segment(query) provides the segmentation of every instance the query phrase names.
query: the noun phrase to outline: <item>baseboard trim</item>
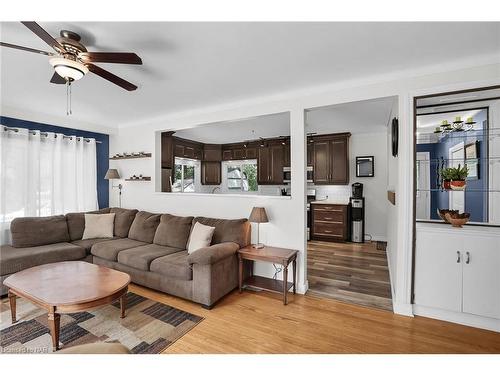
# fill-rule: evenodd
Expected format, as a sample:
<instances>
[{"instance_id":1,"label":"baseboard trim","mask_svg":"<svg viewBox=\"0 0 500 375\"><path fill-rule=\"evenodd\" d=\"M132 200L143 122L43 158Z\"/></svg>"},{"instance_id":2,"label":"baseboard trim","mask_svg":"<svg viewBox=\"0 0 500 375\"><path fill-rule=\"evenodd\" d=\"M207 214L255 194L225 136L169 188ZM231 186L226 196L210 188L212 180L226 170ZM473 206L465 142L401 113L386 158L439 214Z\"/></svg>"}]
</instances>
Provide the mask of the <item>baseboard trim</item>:
<instances>
[{"instance_id":1,"label":"baseboard trim","mask_svg":"<svg viewBox=\"0 0 500 375\"><path fill-rule=\"evenodd\" d=\"M297 293L300 294L306 294L307 290L309 289L308 282L306 279L305 283L301 284L298 285L297 289Z\"/></svg>"},{"instance_id":2,"label":"baseboard trim","mask_svg":"<svg viewBox=\"0 0 500 375\"><path fill-rule=\"evenodd\" d=\"M413 305L413 314L435 319L442 320L458 324L499 332L500 332L500 319L489 318L471 314L450 311L418 305Z\"/></svg>"},{"instance_id":3,"label":"baseboard trim","mask_svg":"<svg viewBox=\"0 0 500 375\"><path fill-rule=\"evenodd\" d=\"M395 314L407 316L412 317L414 316L413 306L411 304L405 303L400 303L396 301L393 301L393 310Z\"/></svg>"}]
</instances>

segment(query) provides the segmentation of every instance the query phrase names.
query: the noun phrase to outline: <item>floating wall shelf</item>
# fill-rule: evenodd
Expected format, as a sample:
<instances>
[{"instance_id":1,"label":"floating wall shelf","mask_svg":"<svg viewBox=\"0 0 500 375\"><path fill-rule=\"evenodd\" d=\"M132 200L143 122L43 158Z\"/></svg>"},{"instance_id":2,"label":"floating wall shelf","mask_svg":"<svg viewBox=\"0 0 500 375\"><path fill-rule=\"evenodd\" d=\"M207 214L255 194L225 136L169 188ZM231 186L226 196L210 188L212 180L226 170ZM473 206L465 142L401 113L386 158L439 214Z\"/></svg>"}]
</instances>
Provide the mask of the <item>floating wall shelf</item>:
<instances>
[{"instance_id":1,"label":"floating wall shelf","mask_svg":"<svg viewBox=\"0 0 500 375\"><path fill-rule=\"evenodd\" d=\"M126 181L151 181L151 177L144 177L140 178L128 178L124 180Z\"/></svg>"},{"instance_id":2,"label":"floating wall shelf","mask_svg":"<svg viewBox=\"0 0 500 375\"><path fill-rule=\"evenodd\" d=\"M152 156L152 154L150 153L145 153L143 154L138 155L120 156L121 157L114 156L109 158L109 160L120 160L129 159L148 158Z\"/></svg>"}]
</instances>

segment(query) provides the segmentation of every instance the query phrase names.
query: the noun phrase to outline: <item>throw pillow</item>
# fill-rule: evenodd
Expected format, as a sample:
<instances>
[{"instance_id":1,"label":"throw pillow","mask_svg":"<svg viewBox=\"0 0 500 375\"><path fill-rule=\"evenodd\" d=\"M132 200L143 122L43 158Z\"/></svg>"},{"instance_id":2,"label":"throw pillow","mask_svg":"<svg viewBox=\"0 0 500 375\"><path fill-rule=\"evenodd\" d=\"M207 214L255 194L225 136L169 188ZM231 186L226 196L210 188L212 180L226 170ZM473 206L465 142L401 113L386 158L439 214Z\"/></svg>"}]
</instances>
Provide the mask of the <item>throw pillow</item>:
<instances>
[{"instance_id":1,"label":"throw pillow","mask_svg":"<svg viewBox=\"0 0 500 375\"><path fill-rule=\"evenodd\" d=\"M187 247L188 253L189 255L196 251L200 249L205 247L210 246L215 228L201 224L198 222L196 222L190 234Z\"/></svg>"},{"instance_id":2,"label":"throw pillow","mask_svg":"<svg viewBox=\"0 0 500 375\"><path fill-rule=\"evenodd\" d=\"M113 236L115 213L111 213L107 214L85 214L85 227L83 235L82 240L88 239L101 238L112 238Z\"/></svg>"}]
</instances>

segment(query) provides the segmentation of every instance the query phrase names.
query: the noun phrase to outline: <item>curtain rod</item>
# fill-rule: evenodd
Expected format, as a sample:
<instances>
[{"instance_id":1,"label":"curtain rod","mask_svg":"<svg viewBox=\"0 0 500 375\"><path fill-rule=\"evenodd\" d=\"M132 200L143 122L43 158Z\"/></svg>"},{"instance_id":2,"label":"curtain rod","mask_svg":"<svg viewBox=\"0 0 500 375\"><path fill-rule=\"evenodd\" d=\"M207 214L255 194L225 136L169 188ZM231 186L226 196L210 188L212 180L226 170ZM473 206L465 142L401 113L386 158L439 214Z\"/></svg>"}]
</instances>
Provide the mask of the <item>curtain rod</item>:
<instances>
[{"instance_id":1,"label":"curtain rod","mask_svg":"<svg viewBox=\"0 0 500 375\"><path fill-rule=\"evenodd\" d=\"M80 138L86 141L86 142L90 142L90 140L91 139L82 137L74 136L63 135L63 139L71 139L74 137L78 140ZM4 131L11 131L18 132L19 130L19 128L15 128L4 126ZM40 135L48 137L49 133L45 132L40 132ZM28 130L29 133L34 135L37 132L34 130ZM97 144L101 144L103 142L95 140ZM55 137L57 137L57 135L55 132Z\"/></svg>"}]
</instances>

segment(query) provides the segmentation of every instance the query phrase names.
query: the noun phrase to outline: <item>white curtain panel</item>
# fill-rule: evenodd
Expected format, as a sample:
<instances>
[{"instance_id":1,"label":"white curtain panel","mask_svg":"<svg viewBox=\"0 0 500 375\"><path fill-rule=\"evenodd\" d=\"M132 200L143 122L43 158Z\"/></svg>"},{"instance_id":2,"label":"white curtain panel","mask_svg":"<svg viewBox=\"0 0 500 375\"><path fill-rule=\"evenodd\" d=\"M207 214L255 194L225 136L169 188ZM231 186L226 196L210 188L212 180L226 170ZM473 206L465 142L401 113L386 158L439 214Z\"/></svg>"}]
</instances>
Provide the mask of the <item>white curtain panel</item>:
<instances>
[{"instance_id":1,"label":"white curtain panel","mask_svg":"<svg viewBox=\"0 0 500 375\"><path fill-rule=\"evenodd\" d=\"M20 129L16 132L0 129L0 155L1 159L0 176L0 244L10 243L10 222L17 217L47 216L66 213L93 210L98 208L97 191L96 143L94 138L88 142L76 137L66 138L61 134L50 133L46 136L37 131L33 134L26 129Z\"/></svg>"}]
</instances>

